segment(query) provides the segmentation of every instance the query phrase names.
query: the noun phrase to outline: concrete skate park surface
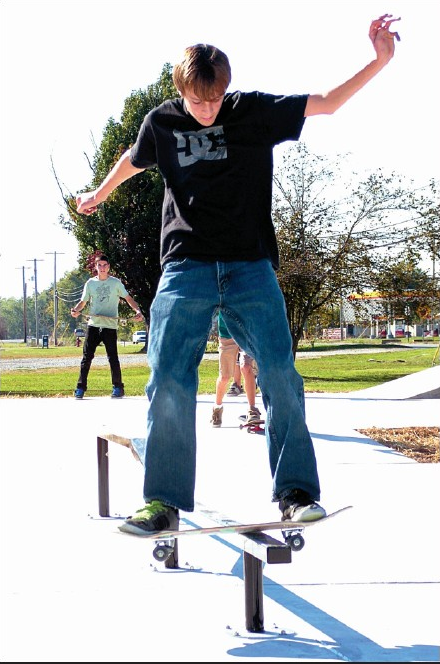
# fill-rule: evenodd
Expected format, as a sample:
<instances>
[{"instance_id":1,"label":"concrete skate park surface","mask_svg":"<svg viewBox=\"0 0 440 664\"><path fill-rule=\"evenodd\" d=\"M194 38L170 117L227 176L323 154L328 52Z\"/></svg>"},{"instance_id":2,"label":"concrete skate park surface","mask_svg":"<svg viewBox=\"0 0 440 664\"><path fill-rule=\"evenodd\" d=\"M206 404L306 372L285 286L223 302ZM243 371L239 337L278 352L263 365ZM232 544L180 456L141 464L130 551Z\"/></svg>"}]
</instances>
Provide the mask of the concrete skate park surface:
<instances>
[{"instance_id":1,"label":"concrete skate park surface","mask_svg":"<svg viewBox=\"0 0 440 664\"><path fill-rule=\"evenodd\" d=\"M322 487L321 503L329 513L349 504L354 507L336 518L305 531L306 547L292 554L292 564L264 565L264 633L247 632L244 625L243 553L235 535L182 538L179 542L180 569L169 570L152 558L152 542L118 533L118 518L98 518L96 436L104 430L135 437L143 437L147 404L145 397L65 399L1 399L1 501L3 532L1 540L1 612L0 660L6 662L214 662L237 661L380 662L439 661L439 536L440 464L420 464L358 433L356 429L371 427L440 426L440 366L377 387L347 394L306 394L307 420L315 446ZM243 397L225 397L223 427L213 430L209 422L214 396L198 397L197 420L198 447L196 497L199 504L245 523L279 519L278 506L271 502L271 483L264 435L251 435L237 427L247 405ZM130 514L142 505L143 468L124 447L109 443L110 507L113 516ZM215 525L202 510L181 514L181 528Z\"/></svg>"}]
</instances>

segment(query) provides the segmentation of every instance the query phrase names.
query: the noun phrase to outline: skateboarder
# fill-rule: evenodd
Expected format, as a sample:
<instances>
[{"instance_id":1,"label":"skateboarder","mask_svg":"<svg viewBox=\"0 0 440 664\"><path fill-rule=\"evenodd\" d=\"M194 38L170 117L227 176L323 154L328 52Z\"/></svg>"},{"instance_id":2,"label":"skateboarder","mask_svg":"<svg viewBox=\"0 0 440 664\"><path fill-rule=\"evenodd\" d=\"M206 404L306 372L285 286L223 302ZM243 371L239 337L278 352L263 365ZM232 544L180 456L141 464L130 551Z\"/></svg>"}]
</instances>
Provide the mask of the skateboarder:
<instances>
[{"instance_id":1,"label":"skateboarder","mask_svg":"<svg viewBox=\"0 0 440 664\"><path fill-rule=\"evenodd\" d=\"M299 139L305 120L315 115L333 114L380 72L393 58L397 34L389 31L394 20L388 13L371 22L369 33L375 56L361 71L325 94L276 95L259 92L227 92L232 77L228 57L215 46L200 43L186 48L183 58L173 69L173 81L181 97L165 101L145 116L134 145L126 151L96 189L77 196L77 211L83 214L92 215L120 184L148 168L158 167L165 185L161 239L162 276L152 305L148 357L151 374L146 390L148 399L143 506L120 526L121 531L139 535L177 527L180 510L193 512L196 471L196 418L198 371L216 310L221 310L229 331L237 343L256 360L259 368L259 383L265 407L269 463L273 480L272 501L279 503L282 519L313 520L325 517L325 509L319 505L320 487L312 440L306 425L303 380L294 367L292 343L282 292L277 281L278 251L271 215L274 146L286 141ZM356 119L368 133L368 117ZM313 57L317 57L317 43L310 44ZM344 43L344 34L335 35L339 43ZM378 113L384 99L378 100Z\"/></svg>"},{"instance_id":2,"label":"skateboarder","mask_svg":"<svg viewBox=\"0 0 440 664\"><path fill-rule=\"evenodd\" d=\"M236 362L234 367L233 380L226 394L229 396L240 396L244 393L244 389L242 383L242 374L240 366L240 353L238 349L237 351Z\"/></svg>"}]
</instances>

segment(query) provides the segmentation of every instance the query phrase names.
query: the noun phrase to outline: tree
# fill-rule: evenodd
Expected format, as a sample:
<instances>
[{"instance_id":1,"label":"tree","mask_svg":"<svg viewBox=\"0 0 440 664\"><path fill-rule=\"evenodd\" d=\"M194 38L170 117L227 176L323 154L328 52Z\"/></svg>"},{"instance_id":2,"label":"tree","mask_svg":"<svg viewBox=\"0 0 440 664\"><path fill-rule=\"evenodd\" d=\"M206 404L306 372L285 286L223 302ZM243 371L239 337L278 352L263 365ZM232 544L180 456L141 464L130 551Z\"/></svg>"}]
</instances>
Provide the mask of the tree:
<instances>
[{"instance_id":1,"label":"tree","mask_svg":"<svg viewBox=\"0 0 440 664\"><path fill-rule=\"evenodd\" d=\"M75 236L79 244L81 261L84 267L98 250L109 257L113 273L121 279L129 292L138 301L148 325L150 306L155 294L161 272L160 261L160 247L161 215L164 187L162 178L157 169L150 169L119 186L97 212L89 217L77 214L74 197L62 192L68 215L60 218L60 224ZM158 81L146 89L133 92L125 101L120 123L110 118L105 128L100 146L96 151L91 166L93 177L91 183L83 191L95 189L102 181L120 157L135 141L137 133L145 115L165 99L176 97L177 93L172 81L172 66L168 63L164 66ZM123 303L121 312L128 311Z\"/></svg>"},{"instance_id":2,"label":"tree","mask_svg":"<svg viewBox=\"0 0 440 664\"><path fill-rule=\"evenodd\" d=\"M17 339L24 336L23 297L19 300L12 298L0 298L0 339Z\"/></svg>"},{"instance_id":3,"label":"tree","mask_svg":"<svg viewBox=\"0 0 440 664\"><path fill-rule=\"evenodd\" d=\"M436 262L440 257L440 207L438 203L435 206L428 198L421 209L416 211L418 214L410 239L409 247L411 248L413 256L419 257L421 252L426 251L432 263L432 276L433 288L437 288L439 284L436 278ZM438 193L436 182L432 179L429 185L431 199L435 199ZM437 301L437 310L439 305Z\"/></svg>"},{"instance_id":4,"label":"tree","mask_svg":"<svg viewBox=\"0 0 440 664\"><path fill-rule=\"evenodd\" d=\"M430 318L437 313L440 291L436 282L429 274L419 268L415 259L410 254L406 257L400 258L390 262L384 262L380 271L376 276L374 287L381 295L381 299L376 304L377 308L382 310L389 321L399 318L405 320L406 327L415 322Z\"/></svg>"},{"instance_id":5,"label":"tree","mask_svg":"<svg viewBox=\"0 0 440 664\"><path fill-rule=\"evenodd\" d=\"M291 332L294 354L311 317L319 319L319 311L328 312L330 305L339 306L342 297L352 292L361 292L376 282L384 261L389 260L392 255L410 247L414 257L430 247L421 238L416 248L412 243L414 215L422 215L431 229L433 202L430 198L418 197L395 172L386 177L380 169L356 184L341 182L342 156L338 155L333 161L326 157L314 155L300 142L285 153L281 167L274 176L273 216L280 254L279 282L284 295ZM335 191L342 191L341 199L336 198Z\"/></svg>"},{"instance_id":6,"label":"tree","mask_svg":"<svg viewBox=\"0 0 440 664\"><path fill-rule=\"evenodd\" d=\"M57 287L58 315L57 320L58 324L57 335L61 342L64 343L65 339L72 336L76 328L81 327L84 322L85 325L85 319L76 319L71 316L70 309L80 300L86 280L95 275L93 271L78 269L66 273L58 282ZM53 309L53 304L51 310Z\"/></svg>"}]
</instances>

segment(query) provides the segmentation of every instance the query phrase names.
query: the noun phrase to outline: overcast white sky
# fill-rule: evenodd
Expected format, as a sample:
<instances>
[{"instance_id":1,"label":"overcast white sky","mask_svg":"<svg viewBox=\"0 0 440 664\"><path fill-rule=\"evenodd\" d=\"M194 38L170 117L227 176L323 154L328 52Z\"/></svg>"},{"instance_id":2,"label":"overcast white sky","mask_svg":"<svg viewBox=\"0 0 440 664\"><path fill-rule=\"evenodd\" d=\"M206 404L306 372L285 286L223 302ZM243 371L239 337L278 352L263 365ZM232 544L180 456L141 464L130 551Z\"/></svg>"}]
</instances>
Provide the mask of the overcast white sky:
<instances>
[{"instance_id":1,"label":"overcast white sky","mask_svg":"<svg viewBox=\"0 0 440 664\"><path fill-rule=\"evenodd\" d=\"M307 119L301 139L317 154L352 153L359 169L382 168L396 171L422 185L439 176L440 132L440 89L438 84L440 2L384 0L333 2L326 0L252 2L248 0L224 0L220 3L194 1L108 0L0 0L0 118L1 158L0 297L22 297L22 266L28 278L33 272L33 259L37 258L38 292L52 285L54 272L54 251L57 255L57 279L77 266L77 241L59 226L58 217L63 212L62 201L51 167L51 158L65 188L75 193L87 185L92 177L84 154L93 155L92 135L98 145L109 117L119 120L124 101L133 90L144 89L158 79L164 63L179 60L186 45L201 42L213 43L226 52L231 62L233 77L229 90L255 90L283 94L325 91L353 75L375 56L368 35L370 20L388 12L403 19L395 26L401 36L394 59L372 82L334 116Z\"/></svg>"}]
</instances>

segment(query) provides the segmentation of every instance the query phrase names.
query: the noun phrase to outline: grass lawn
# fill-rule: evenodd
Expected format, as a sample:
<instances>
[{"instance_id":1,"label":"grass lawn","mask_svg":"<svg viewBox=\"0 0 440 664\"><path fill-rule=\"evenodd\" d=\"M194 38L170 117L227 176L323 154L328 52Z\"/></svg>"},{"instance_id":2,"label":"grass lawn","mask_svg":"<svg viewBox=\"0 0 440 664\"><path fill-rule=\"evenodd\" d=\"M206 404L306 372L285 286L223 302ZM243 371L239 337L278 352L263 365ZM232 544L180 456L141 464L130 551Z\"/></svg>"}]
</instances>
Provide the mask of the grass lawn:
<instances>
[{"instance_id":1,"label":"grass lawn","mask_svg":"<svg viewBox=\"0 0 440 664\"><path fill-rule=\"evenodd\" d=\"M378 385L431 367L434 355L434 349L418 349L416 350L386 351L379 353L332 355L296 360L296 368L304 379L306 392L349 392L364 389Z\"/></svg>"},{"instance_id":2,"label":"grass lawn","mask_svg":"<svg viewBox=\"0 0 440 664\"><path fill-rule=\"evenodd\" d=\"M376 343L316 344L314 348L304 346L299 350L307 353L307 358L297 358L296 368L303 377L306 392L349 392L367 388L432 367L436 347L374 352ZM33 348L18 344L1 344L0 367L3 360L23 358L60 357L78 357L77 366L65 368L53 367L42 369L20 369L12 371L1 371L0 396L5 397L71 397L76 384L82 352L82 348L70 347ZM139 346L131 344L120 344L119 351L120 356L127 354L139 356L139 365L122 366L122 371L127 396L143 395L150 371L145 365L146 359ZM110 367L91 366L87 395L92 396L104 396L111 394ZM199 368L199 394L214 394L219 362L213 360L203 360ZM316 354L335 348L352 350L360 346L371 349L371 353L360 354L346 353L339 355ZM105 356L105 349L99 346L96 354Z\"/></svg>"}]
</instances>

